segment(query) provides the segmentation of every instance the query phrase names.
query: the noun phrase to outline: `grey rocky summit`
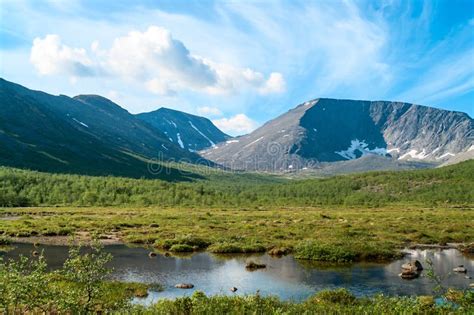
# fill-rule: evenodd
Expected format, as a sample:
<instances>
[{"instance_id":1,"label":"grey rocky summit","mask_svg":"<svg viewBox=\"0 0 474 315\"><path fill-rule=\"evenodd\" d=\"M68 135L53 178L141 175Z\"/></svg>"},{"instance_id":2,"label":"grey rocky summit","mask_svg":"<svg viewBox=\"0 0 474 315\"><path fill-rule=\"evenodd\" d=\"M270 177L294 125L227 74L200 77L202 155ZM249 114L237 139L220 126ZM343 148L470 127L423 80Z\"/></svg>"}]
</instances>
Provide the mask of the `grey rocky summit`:
<instances>
[{"instance_id":1,"label":"grey rocky summit","mask_svg":"<svg viewBox=\"0 0 474 315\"><path fill-rule=\"evenodd\" d=\"M248 135L242 136L220 144L200 153L206 158L234 169L265 171L291 171L297 169L306 169L328 167L339 162L338 168L357 169L361 171L373 169L398 169L415 165L434 166L442 164L459 155L470 155L474 150L474 120L464 113L399 102L342 100L322 98L306 102L270 121ZM363 157L363 163L358 162Z\"/></svg>"}]
</instances>

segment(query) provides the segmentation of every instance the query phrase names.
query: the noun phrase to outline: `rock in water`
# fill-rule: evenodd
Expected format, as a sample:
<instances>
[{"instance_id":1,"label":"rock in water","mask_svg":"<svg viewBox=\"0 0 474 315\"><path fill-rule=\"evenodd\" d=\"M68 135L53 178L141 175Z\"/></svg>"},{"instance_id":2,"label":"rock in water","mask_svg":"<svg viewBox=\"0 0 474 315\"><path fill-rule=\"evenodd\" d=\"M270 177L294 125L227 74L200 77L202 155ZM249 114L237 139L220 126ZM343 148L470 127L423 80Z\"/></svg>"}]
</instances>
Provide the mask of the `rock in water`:
<instances>
[{"instance_id":1,"label":"rock in water","mask_svg":"<svg viewBox=\"0 0 474 315\"><path fill-rule=\"evenodd\" d=\"M158 256L157 255L157 254L153 252L150 252L148 255L150 258Z\"/></svg>"},{"instance_id":2,"label":"rock in water","mask_svg":"<svg viewBox=\"0 0 474 315\"><path fill-rule=\"evenodd\" d=\"M185 289L189 289L194 288L194 285L189 283L179 283L181 284L176 284L175 286L176 288Z\"/></svg>"},{"instance_id":3,"label":"rock in water","mask_svg":"<svg viewBox=\"0 0 474 315\"><path fill-rule=\"evenodd\" d=\"M420 273L415 271L407 270L403 270L399 275L402 279L406 279L409 280L414 279L418 277L419 277Z\"/></svg>"},{"instance_id":4,"label":"rock in water","mask_svg":"<svg viewBox=\"0 0 474 315\"><path fill-rule=\"evenodd\" d=\"M402 265L402 269L404 270L408 270L415 271L415 272L423 270L423 268L422 264L418 260L414 260L414 261L409 262Z\"/></svg>"},{"instance_id":5,"label":"rock in water","mask_svg":"<svg viewBox=\"0 0 474 315\"><path fill-rule=\"evenodd\" d=\"M459 273L467 273L467 269L462 265L459 266L453 269L454 272Z\"/></svg>"},{"instance_id":6,"label":"rock in water","mask_svg":"<svg viewBox=\"0 0 474 315\"><path fill-rule=\"evenodd\" d=\"M238 289L235 287L233 287L229 290L232 292L236 292Z\"/></svg>"},{"instance_id":7,"label":"rock in water","mask_svg":"<svg viewBox=\"0 0 474 315\"><path fill-rule=\"evenodd\" d=\"M409 262L402 265L402 272L398 275L403 279L414 279L418 277L419 277L420 273L423 269L422 265L418 260L414 260Z\"/></svg>"},{"instance_id":8,"label":"rock in water","mask_svg":"<svg viewBox=\"0 0 474 315\"><path fill-rule=\"evenodd\" d=\"M267 265L258 263L251 261L246 264L246 269L251 270L262 269L267 267L265 266Z\"/></svg>"}]
</instances>

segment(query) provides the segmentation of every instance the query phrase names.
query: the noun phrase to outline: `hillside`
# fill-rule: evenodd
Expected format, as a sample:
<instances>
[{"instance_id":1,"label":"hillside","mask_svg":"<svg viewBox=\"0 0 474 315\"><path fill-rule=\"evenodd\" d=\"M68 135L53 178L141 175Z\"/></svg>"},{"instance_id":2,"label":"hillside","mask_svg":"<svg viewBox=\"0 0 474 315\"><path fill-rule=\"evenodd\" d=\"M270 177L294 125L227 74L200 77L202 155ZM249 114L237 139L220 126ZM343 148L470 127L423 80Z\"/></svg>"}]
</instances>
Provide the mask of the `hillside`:
<instances>
[{"instance_id":1,"label":"hillside","mask_svg":"<svg viewBox=\"0 0 474 315\"><path fill-rule=\"evenodd\" d=\"M352 175L338 176L325 179L287 180L265 176L214 172L206 175L206 179L187 183L171 183L159 180L134 179L114 177L98 177L52 174L6 168L0 168L0 206L77 205L149 205L172 206L299 206L330 205L367 205L376 206L389 204L454 205L474 205L474 159L454 165L436 169L390 172L374 172Z\"/></svg>"},{"instance_id":2,"label":"hillside","mask_svg":"<svg viewBox=\"0 0 474 315\"><path fill-rule=\"evenodd\" d=\"M2 102L0 109L0 165L25 168L51 172L99 175L112 175L136 177L151 177L175 179L185 178L173 169L167 174L151 174L148 169L148 159L176 160L185 158L190 162L199 160L199 156L170 142L164 134L138 119L116 104L100 96L86 95L70 98L66 96L54 96L42 92L30 90L21 86L2 79L0 83L0 98Z\"/></svg>"}]
</instances>

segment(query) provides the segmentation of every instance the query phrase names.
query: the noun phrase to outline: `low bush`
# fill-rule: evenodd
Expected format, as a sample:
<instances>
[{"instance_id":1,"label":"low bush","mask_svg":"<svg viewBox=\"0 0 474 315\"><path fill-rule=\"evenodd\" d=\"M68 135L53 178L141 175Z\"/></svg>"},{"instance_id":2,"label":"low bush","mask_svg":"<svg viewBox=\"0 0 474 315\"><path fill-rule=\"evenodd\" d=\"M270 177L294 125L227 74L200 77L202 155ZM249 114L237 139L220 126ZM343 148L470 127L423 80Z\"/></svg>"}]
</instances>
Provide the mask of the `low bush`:
<instances>
[{"instance_id":1,"label":"low bush","mask_svg":"<svg viewBox=\"0 0 474 315\"><path fill-rule=\"evenodd\" d=\"M266 248L262 245L257 243L253 244L244 244L224 242L220 242L211 245L208 250L213 253L219 253L223 254L230 253L258 253L265 252Z\"/></svg>"},{"instance_id":2,"label":"low bush","mask_svg":"<svg viewBox=\"0 0 474 315\"><path fill-rule=\"evenodd\" d=\"M194 251L194 248L192 246L185 244L174 244L176 245L172 245L169 249L169 251L174 252L190 252Z\"/></svg>"},{"instance_id":3,"label":"low bush","mask_svg":"<svg viewBox=\"0 0 474 315\"><path fill-rule=\"evenodd\" d=\"M197 237L190 235L187 236L164 240L159 240L155 242L155 246L161 248L168 250L170 250L172 246L177 245L186 245L192 248L197 249L206 249L211 243L208 241L202 238Z\"/></svg>"},{"instance_id":4,"label":"low bush","mask_svg":"<svg viewBox=\"0 0 474 315\"><path fill-rule=\"evenodd\" d=\"M315 241L305 241L297 246L295 250L295 258L299 259L303 259L319 261L332 262L342 263L355 261L357 257L356 253L353 252L351 248L345 245L338 246L340 245L325 244L319 243Z\"/></svg>"},{"instance_id":5,"label":"low bush","mask_svg":"<svg viewBox=\"0 0 474 315\"><path fill-rule=\"evenodd\" d=\"M356 301L356 297L346 289L342 289L332 290L324 290L317 293L312 299L319 303L328 303L346 305L353 305Z\"/></svg>"}]
</instances>

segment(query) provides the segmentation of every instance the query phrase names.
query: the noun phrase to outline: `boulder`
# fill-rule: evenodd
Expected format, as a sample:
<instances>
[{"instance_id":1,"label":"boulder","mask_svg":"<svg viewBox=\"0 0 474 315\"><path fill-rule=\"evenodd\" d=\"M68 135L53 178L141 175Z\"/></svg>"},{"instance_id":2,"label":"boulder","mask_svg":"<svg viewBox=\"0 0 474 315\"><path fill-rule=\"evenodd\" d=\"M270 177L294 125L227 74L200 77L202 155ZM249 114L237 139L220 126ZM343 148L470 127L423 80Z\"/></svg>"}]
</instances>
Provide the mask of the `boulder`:
<instances>
[{"instance_id":1,"label":"boulder","mask_svg":"<svg viewBox=\"0 0 474 315\"><path fill-rule=\"evenodd\" d=\"M402 269L404 270L408 270L414 272L422 271L423 269L422 263L417 260L415 260L406 263L402 265Z\"/></svg>"},{"instance_id":2,"label":"boulder","mask_svg":"<svg viewBox=\"0 0 474 315\"><path fill-rule=\"evenodd\" d=\"M232 292L236 292L238 289L235 287L231 287L233 288L230 288L231 293Z\"/></svg>"},{"instance_id":3,"label":"boulder","mask_svg":"<svg viewBox=\"0 0 474 315\"><path fill-rule=\"evenodd\" d=\"M149 252L148 256L151 258L158 256L157 255L157 254L153 252Z\"/></svg>"},{"instance_id":4,"label":"boulder","mask_svg":"<svg viewBox=\"0 0 474 315\"><path fill-rule=\"evenodd\" d=\"M189 283L179 283L181 284L176 284L175 287L181 289L190 289L194 288L194 285Z\"/></svg>"},{"instance_id":5,"label":"boulder","mask_svg":"<svg viewBox=\"0 0 474 315\"><path fill-rule=\"evenodd\" d=\"M37 251L33 251L32 254L32 256L36 257L39 256L39 252Z\"/></svg>"},{"instance_id":6,"label":"boulder","mask_svg":"<svg viewBox=\"0 0 474 315\"><path fill-rule=\"evenodd\" d=\"M462 265L459 265L459 266L453 269L454 272L459 273L467 273L467 269Z\"/></svg>"},{"instance_id":7,"label":"boulder","mask_svg":"<svg viewBox=\"0 0 474 315\"><path fill-rule=\"evenodd\" d=\"M405 268L399 275L402 279L406 279L409 280L414 279L418 277L419 277L420 273L416 271L406 270Z\"/></svg>"}]
</instances>

